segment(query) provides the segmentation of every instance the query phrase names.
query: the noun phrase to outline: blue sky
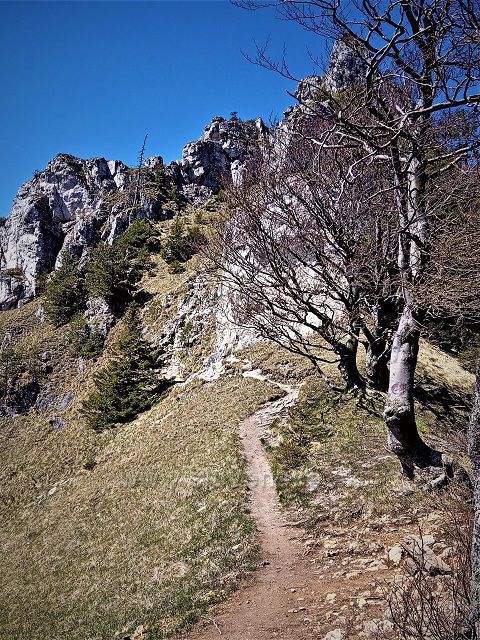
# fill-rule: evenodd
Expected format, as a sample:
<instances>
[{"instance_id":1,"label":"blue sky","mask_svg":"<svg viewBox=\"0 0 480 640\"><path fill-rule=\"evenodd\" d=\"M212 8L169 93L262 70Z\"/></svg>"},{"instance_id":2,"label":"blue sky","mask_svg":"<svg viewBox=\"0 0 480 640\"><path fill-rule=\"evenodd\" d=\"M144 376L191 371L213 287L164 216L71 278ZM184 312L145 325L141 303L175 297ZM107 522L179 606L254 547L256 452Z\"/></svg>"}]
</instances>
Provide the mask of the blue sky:
<instances>
[{"instance_id":1,"label":"blue sky","mask_svg":"<svg viewBox=\"0 0 480 640\"><path fill-rule=\"evenodd\" d=\"M149 134L147 155L163 155L166 161L181 157L181 148L189 141L199 137L205 125L216 115L228 116L236 110L242 118L278 116L293 100L286 92L294 88L292 83L245 60L241 51L255 52L254 40L262 44L270 37L272 55L279 55L285 42L291 68L299 77L310 74L314 68L305 47L321 54L322 42L315 41L293 24L277 19L271 11L244 11L225 1L172 1L154 2L0 2L0 77L3 96L0 105L0 215L7 215L17 188L60 151L83 157L102 156L134 164L145 133Z\"/></svg>"}]
</instances>

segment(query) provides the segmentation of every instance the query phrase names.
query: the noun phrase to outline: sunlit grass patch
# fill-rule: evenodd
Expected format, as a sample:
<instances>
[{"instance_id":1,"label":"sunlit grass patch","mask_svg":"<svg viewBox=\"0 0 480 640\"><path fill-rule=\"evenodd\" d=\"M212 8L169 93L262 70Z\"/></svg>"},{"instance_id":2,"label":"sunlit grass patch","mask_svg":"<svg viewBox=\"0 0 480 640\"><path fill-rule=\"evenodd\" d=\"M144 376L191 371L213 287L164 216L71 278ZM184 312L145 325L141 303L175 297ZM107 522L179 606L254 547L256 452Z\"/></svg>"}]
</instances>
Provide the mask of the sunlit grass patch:
<instances>
[{"instance_id":1,"label":"sunlit grass patch","mask_svg":"<svg viewBox=\"0 0 480 640\"><path fill-rule=\"evenodd\" d=\"M238 423L273 393L270 385L240 378L227 378L212 384L199 384L173 390L163 401L131 423L117 428L95 453L95 466L79 467L69 478L40 500L9 511L0 542L3 562L0 592L0 636L32 640L41 639L102 640L135 629L140 623L149 626L151 638L165 637L193 622L208 604L227 595L251 567L255 556L255 536L246 505L244 460L237 432Z\"/></svg>"},{"instance_id":2,"label":"sunlit grass patch","mask_svg":"<svg viewBox=\"0 0 480 640\"><path fill-rule=\"evenodd\" d=\"M368 392L365 396L336 392L319 380L311 380L302 390L298 404L291 410L286 421L273 423L270 428L269 447L273 471L281 500L285 505L306 509L312 522L325 519L342 522L360 518L373 519L383 517L395 518L399 514L418 514L425 508L426 496L425 492L402 476L397 459L387 451L385 426L382 417L384 394ZM426 439L444 450L449 447L442 437L451 433L452 427L439 427L434 405L417 402L417 417L419 429ZM459 423L456 430L460 441L463 426ZM463 455L461 448L453 453L457 459Z\"/></svg>"}]
</instances>

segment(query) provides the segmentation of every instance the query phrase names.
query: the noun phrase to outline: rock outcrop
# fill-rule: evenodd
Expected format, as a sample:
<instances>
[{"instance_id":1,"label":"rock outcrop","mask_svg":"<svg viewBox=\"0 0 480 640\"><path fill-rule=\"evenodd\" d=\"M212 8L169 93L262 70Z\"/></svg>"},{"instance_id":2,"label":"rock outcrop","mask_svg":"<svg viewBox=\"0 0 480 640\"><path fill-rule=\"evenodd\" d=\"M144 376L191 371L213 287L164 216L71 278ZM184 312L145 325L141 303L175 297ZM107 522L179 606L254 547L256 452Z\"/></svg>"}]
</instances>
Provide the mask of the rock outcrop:
<instances>
[{"instance_id":1,"label":"rock outcrop","mask_svg":"<svg viewBox=\"0 0 480 640\"><path fill-rule=\"evenodd\" d=\"M364 81L367 69L367 65L364 58L357 51L351 47L343 40L339 40L335 42L330 59L330 66L324 80L326 89L331 92L336 92L341 91L357 83Z\"/></svg>"},{"instance_id":2,"label":"rock outcrop","mask_svg":"<svg viewBox=\"0 0 480 640\"><path fill-rule=\"evenodd\" d=\"M299 103L285 112L285 120L270 131L260 119L243 121L234 116L228 120L217 116L207 127L199 140L187 144L183 150L182 159L165 167L160 155L147 159L141 171L130 168L120 161L97 158L85 160L61 153L48 163L47 167L20 188L9 216L0 227L0 310L15 308L34 297L38 277L51 271L60 264L62 251L67 250L84 263L88 258L88 250L100 241L111 243L120 236L135 218L161 219L172 216L172 206L165 207L164 179L175 186L180 199L199 207L219 190L224 178L241 181L250 153L264 141L273 144L287 154L296 131L308 125L309 116L319 111L328 112L328 103L320 99L321 91L340 91L362 79L366 65L358 54L342 40L334 45L330 67L325 76L309 76L299 83L295 96Z\"/></svg>"},{"instance_id":3,"label":"rock outcrop","mask_svg":"<svg viewBox=\"0 0 480 640\"><path fill-rule=\"evenodd\" d=\"M74 255L81 257L84 249L107 237L116 223L116 217L122 207L113 200L116 193L127 193L128 175L129 170L123 163L99 158L82 160L66 154L58 154L42 172L37 172L32 179L20 188L10 214L1 230L0 239L0 269L0 309L12 308L30 299L34 295L37 277L54 269L63 249L67 249ZM153 212L153 202L149 212Z\"/></svg>"},{"instance_id":4,"label":"rock outcrop","mask_svg":"<svg viewBox=\"0 0 480 640\"><path fill-rule=\"evenodd\" d=\"M222 117L216 117L205 129L203 136L197 141L187 144L183 150L182 160L178 163L184 182L203 185L217 191L223 177L231 175L232 167L235 172L248 155L252 147L267 134L268 130L261 119L243 122L235 118L227 120Z\"/></svg>"},{"instance_id":5,"label":"rock outcrop","mask_svg":"<svg viewBox=\"0 0 480 640\"><path fill-rule=\"evenodd\" d=\"M261 120L242 122L236 119L226 120L217 116L198 141L190 143L184 148L182 160L164 167L161 156L155 156L146 160L139 176L138 169L131 169L122 162L96 158L86 160L60 153L41 171L21 187L15 199L11 213L0 228L0 310L13 309L34 297L38 276L51 272L60 263L62 251L67 250L82 261L87 258L89 249L100 241L113 242L135 218L162 219L172 215L171 207L167 209L159 180L158 168L176 187L182 199L196 206L203 204L219 189L222 178L238 168L245 161L250 149L267 130ZM142 187L138 189L138 179Z\"/></svg>"},{"instance_id":6,"label":"rock outcrop","mask_svg":"<svg viewBox=\"0 0 480 640\"><path fill-rule=\"evenodd\" d=\"M293 95L299 103L288 108L284 113L285 117L272 132L277 157L281 159L288 156L290 146L300 136L311 133L312 120L322 116L328 120L331 110L331 102L328 95L341 92L355 85L363 82L367 66L363 58L342 39L334 43L331 55L329 68L324 76L314 75L307 76L300 81Z\"/></svg>"}]
</instances>

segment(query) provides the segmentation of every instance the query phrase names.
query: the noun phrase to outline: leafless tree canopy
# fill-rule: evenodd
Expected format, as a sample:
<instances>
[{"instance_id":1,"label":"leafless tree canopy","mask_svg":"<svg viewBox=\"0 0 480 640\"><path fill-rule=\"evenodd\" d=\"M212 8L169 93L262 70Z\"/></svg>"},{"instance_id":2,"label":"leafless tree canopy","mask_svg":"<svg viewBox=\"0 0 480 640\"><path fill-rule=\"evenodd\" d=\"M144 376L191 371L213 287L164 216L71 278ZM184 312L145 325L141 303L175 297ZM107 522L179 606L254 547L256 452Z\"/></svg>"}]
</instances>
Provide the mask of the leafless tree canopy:
<instances>
[{"instance_id":1,"label":"leafless tree canopy","mask_svg":"<svg viewBox=\"0 0 480 640\"><path fill-rule=\"evenodd\" d=\"M304 138L329 154L347 153L338 184L339 192L347 194L369 166L376 175L385 175L385 184L381 186L387 203L392 197L396 214L398 275L401 311L391 349L388 392L385 413L390 449L397 454L408 476L433 467L444 467L445 459L421 440L416 426L413 397L414 378L419 346L419 338L427 307L414 292L419 285L428 290L428 276L435 272L431 258L440 254L434 244L439 237L437 221L458 207L454 194L438 187L444 179L469 177L480 145L478 108L480 101L480 74L479 3L460 0L381 0L374 2L367 0L307 0L260 2L245 0L241 5L251 9L274 7L282 16L323 39L339 39L360 58L362 71L349 88L339 90L329 81L328 72L317 90L317 99L325 108L327 127L305 134ZM258 48L256 62L291 78L286 59L278 62L271 59L266 48ZM375 201L380 191L366 181L366 199Z\"/></svg>"},{"instance_id":2,"label":"leafless tree canopy","mask_svg":"<svg viewBox=\"0 0 480 640\"><path fill-rule=\"evenodd\" d=\"M228 185L229 209L236 214L222 221L218 229L217 258L223 268L236 321L243 326L252 326L263 335L307 356L315 363L338 361L347 386L363 385L356 366L356 350L359 340L364 340L370 353L376 352L378 364L371 373L379 385L386 383L386 367L391 321L395 316L397 294L396 239L396 222L393 199L384 190L385 179L377 175L368 163L362 165L361 179L342 181L345 167L349 165L355 150L330 151L318 146L313 136L321 135L328 125L323 115L312 116L291 135L277 135L253 157L241 183ZM373 198L362 197L366 191L379 194L376 207Z\"/></svg>"}]
</instances>

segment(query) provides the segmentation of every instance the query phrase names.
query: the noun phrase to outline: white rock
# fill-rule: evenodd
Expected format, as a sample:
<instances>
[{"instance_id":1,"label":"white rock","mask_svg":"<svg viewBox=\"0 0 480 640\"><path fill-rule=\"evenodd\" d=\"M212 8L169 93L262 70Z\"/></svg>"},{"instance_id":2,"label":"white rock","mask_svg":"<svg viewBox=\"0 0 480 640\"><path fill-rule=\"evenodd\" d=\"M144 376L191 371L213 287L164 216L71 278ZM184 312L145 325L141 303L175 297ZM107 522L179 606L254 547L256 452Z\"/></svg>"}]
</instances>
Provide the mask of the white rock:
<instances>
[{"instance_id":1,"label":"white rock","mask_svg":"<svg viewBox=\"0 0 480 640\"><path fill-rule=\"evenodd\" d=\"M344 640L345 636L344 632L340 627L329 632L324 636L322 640Z\"/></svg>"},{"instance_id":2,"label":"white rock","mask_svg":"<svg viewBox=\"0 0 480 640\"><path fill-rule=\"evenodd\" d=\"M388 557L390 561L397 565L400 563L404 553L404 551L402 547L398 545L395 545L390 549L388 553Z\"/></svg>"}]
</instances>

